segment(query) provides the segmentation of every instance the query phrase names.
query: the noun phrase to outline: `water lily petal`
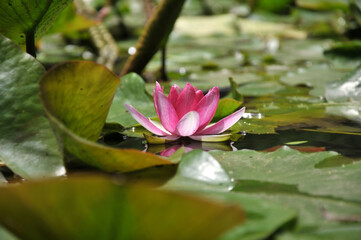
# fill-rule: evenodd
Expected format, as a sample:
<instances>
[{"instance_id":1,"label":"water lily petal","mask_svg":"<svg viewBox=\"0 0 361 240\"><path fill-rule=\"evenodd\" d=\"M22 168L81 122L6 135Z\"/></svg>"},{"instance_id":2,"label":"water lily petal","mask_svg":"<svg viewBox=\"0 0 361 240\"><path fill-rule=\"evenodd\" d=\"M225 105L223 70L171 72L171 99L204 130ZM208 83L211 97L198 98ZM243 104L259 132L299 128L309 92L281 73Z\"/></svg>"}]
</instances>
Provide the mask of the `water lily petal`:
<instances>
[{"instance_id":1,"label":"water lily petal","mask_svg":"<svg viewBox=\"0 0 361 240\"><path fill-rule=\"evenodd\" d=\"M197 105L194 110L198 112L200 117L200 122L199 131L205 128L210 122L214 116L215 113L217 109L220 93L219 95L219 91L218 87L214 87L213 89L209 90L209 92L201 99Z\"/></svg>"},{"instance_id":2,"label":"water lily petal","mask_svg":"<svg viewBox=\"0 0 361 240\"><path fill-rule=\"evenodd\" d=\"M176 127L176 129L177 133L181 136L189 136L194 134L197 130L199 126L199 123L200 119L199 114L195 111L191 111L184 115L181 120L180 119Z\"/></svg>"},{"instance_id":3,"label":"water lily petal","mask_svg":"<svg viewBox=\"0 0 361 240\"><path fill-rule=\"evenodd\" d=\"M164 128L170 132L173 133L175 129L179 119L175 109L168 99L164 94L164 93L158 91L157 95L157 99L158 115L161 122Z\"/></svg>"},{"instance_id":4,"label":"water lily petal","mask_svg":"<svg viewBox=\"0 0 361 240\"><path fill-rule=\"evenodd\" d=\"M210 142L222 142L230 140L230 139L232 136L232 134L222 134L220 135L198 135L188 136L192 139L197 141Z\"/></svg>"},{"instance_id":5,"label":"water lily petal","mask_svg":"<svg viewBox=\"0 0 361 240\"><path fill-rule=\"evenodd\" d=\"M153 124L158 128L169 135L173 135L168 131L167 131L159 121L156 121L149 118L149 121Z\"/></svg>"},{"instance_id":6,"label":"water lily petal","mask_svg":"<svg viewBox=\"0 0 361 240\"><path fill-rule=\"evenodd\" d=\"M187 83L185 87L179 95L176 102L176 106L175 108L179 118L181 118L187 113L190 111L196 98L196 93L193 87L190 83Z\"/></svg>"},{"instance_id":7,"label":"water lily petal","mask_svg":"<svg viewBox=\"0 0 361 240\"><path fill-rule=\"evenodd\" d=\"M201 90L197 90L196 93L196 97L194 102L191 108L191 110L194 110L197 105L204 96L203 92Z\"/></svg>"},{"instance_id":8,"label":"water lily petal","mask_svg":"<svg viewBox=\"0 0 361 240\"><path fill-rule=\"evenodd\" d=\"M182 90L178 85L174 84L171 88L168 97L169 100L174 107L176 107L176 102L179 95Z\"/></svg>"},{"instance_id":9,"label":"water lily petal","mask_svg":"<svg viewBox=\"0 0 361 240\"><path fill-rule=\"evenodd\" d=\"M164 150L160 153L160 156L167 157L169 157L175 153L178 149L182 147L182 145L175 145L173 146L168 148Z\"/></svg>"},{"instance_id":10,"label":"water lily petal","mask_svg":"<svg viewBox=\"0 0 361 240\"><path fill-rule=\"evenodd\" d=\"M158 97L158 92L162 92L163 94L163 89L159 83L157 81L156 83L156 87L153 88L153 100L155 109L158 116L159 117L157 98L158 99L157 95Z\"/></svg>"},{"instance_id":11,"label":"water lily petal","mask_svg":"<svg viewBox=\"0 0 361 240\"><path fill-rule=\"evenodd\" d=\"M127 110L132 116L135 120L145 128L151 132L157 135L168 135L168 134L160 129L156 126L147 118L143 115L137 110L132 106L128 104L124 104L124 105Z\"/></svg>"},{"instance_id":12,"label":"water lily petal","mask_svg":"<svg viewBox=\"0 0 361 240\"><path fill-rule=\"evenodd\" d=\"M242 116L245 110L245 107L243 107L243 108L222 119L216 123L198 132L200 134L218 134L223 132L235 124Z\"/></svg>"}]
</instances>

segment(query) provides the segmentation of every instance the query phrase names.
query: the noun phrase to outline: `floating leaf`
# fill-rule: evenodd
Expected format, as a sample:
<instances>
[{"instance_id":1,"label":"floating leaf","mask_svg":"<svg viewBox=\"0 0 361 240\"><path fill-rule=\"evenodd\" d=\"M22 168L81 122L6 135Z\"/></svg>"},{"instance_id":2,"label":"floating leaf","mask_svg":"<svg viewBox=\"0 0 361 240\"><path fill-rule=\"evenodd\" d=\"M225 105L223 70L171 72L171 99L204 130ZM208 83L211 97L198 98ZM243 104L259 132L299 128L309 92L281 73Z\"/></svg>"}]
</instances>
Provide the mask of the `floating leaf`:
<instances>
[{"instance_id":1,"label":"floating leaf","mask_svg":"<svg viewBox=\"0 0 361 240\"><path fill-rule=\"evenodd\" d=\"M325 97L326 97L327 101L336 102L341 102L352 101L359 102L361 99L361 65L358 67L353 71L348 74L341 80L336 82L330 83L329 82L326 86Z\"/></svg>"},{"instance_id":2,"label":"floating leaf","mask_svg":"<svg viewBox=\"0 0 361 240\"><path fill-rule=\"evenodd\" d=\"M139 110L142 114L148 117L157 117L154 107L152 98L147 93L145 90L145 86L144 81L140 76L134 73L131 73L121 78L123 79L119 86L114 97L113 103L111 107L107 118L107 122L116 122L126 127L129 127L138 123L133 118L126 110L123 105L126 103L130 104L135 108Z\"/></svg>"},{"instance_id":3,"label":"floating leaf","mask_svg":"<svg viewBox=\"0 0 361 240\"><path fill-rule=\"evenodd\" d=\"M43 106L58 138L59 144L66 157L68 153L88 164L102 169L106 171L117 171L122 172L136 170L156 165L171 164L173 163L155 155L131 149L119 149L109 147L96 143L99 137L103 127L115 92L120 82L119 78L103 66L92 62L82 61L62 63L44 75L40 83L40 95ZM71 164L75 164L80 163L69 158L64 159Z\"/></svg>"},{"instance_id":4,"label":"floating leaf","mask_svg":"<svg viewBox=\"0 0 361 240\"><path fill-rule=\"evenodd\" d=\"M260 82L250 83L245 85L238 88L239 93L245 96L262 96L275 94L285 89L286 87L279 83L274 81L262 81L264 82Z\"/></svg>"},{"instance_id":5,"label":"floating leaf","mask_svg":"<svg viewBox=\"0 0 361 240\"><path fill-rule=\"evenodd\" d=\"M243 222L244 214L239 208L233 205L226 206L192 196L171 192L130 187L124 187L117 185L105 178L93 177L79 177L67 180L56 180L24 184L20 186L1 188L0 195L1 223L22 239L36 240L49 239L72 239L76 240L87 239L202 239L216 239L220 234L234 226ZM90 189L88 192L83 189Z\"/></svg>"},{"instance_id":6,"label":"floating leaf","mask_svg":"<svg viewBox=\"0 0 361 240\"><path fill-rule=\"evenodd\" d=\"M305 85L309 87L313 87L314 88L310 91L310 95L323 97L325 93L325 83L329 82L333 82L340 79L344 76L344 73L336 71L328 66L324 64L320 65L315 65L309 68L304 69L300 69L295 73L290 73L286 76L281 78L281 82L292 86L301 85Z\"/></svg>"},{"instance_id":7,"label":"floating leaf","mask_svg":"<svg viewBox=\"0 0 361 240\"><path fill-rule=\"evenodd\" d=\"M222 185L214 184L212 178L198 178L208 173L206 161L200 161L200 156L195 154L192 160L190 152L185 162L185 154L179 166L177 175L166 184L165 188L175 190L185 190L222 201L234 203L241 203L245 210L248 217L244 225L237 227L223 235L220 239L263 239L284 225L283 232L291 235L317 232L317 229L332 227L336 228L340 227L351 228L354 224L336 220L336 216L342 219L354 219L361 214L361 192L358 187L361 181L359 174L361 167L361 162L350 162L346 165L335 165L324 168L316 168L317 165L327 159L337 157L340 161L343 157L334 152L302 153L285 147L271 153L267 153L248 150L230 152L216 151L209 152L213 157L218 160L228 176L234 180L234 187L226 189ZM200 170L196 173L185 175L180 174L182 170L189 168ZM286 224L295 217L295 211L298 215L293 228L286 228ZM345 234L343 239L353 240L354 233ZM325 218L325 212L335 220Z\"/></svg>"},{"instance_id":8,"label":"floating leaf","mask_svg":"<svg viewBox=\"0 0 361 240\"><path fill-rule=\"evenodd\" d=\"M245 150L234 152L213 152L212 155L216 157L227 171L232 171L231 177L236 180L255 180L259 181L293 185L297 185L299 191L305 194L311 194L315 196L320 196L331 197L350 201L361 202L361 192L358 187L361 182L359 175L361 168L361 162L356 162L342 167L338 167L323 169L318 169L313 166L327 158L337 156L336 152L322 152L306 154L284 147L274 152L268 153L257 152L250 150Z\"/></svg>"},{"instance_id":9,"label":"floating leaf","mask_svg":"<svg viewBox=\"0 0 361 240\"><path fill-rule=\"evenodd\" d=\"M197 180L198 181L202 181L213 184L222 184L231 185L233 184L231 179L226 172L222 167L217 160L208 153L198 149L199 150L194 150L190 152L183 155L182 160L179 165L177 175L183 177Z\"/></svg>"},{"instance_id":10,"label":"floating leaf","mask_svg":"<svg viewBox=\"0 0 361 240\"><path fill-rule=\"evenodd\" d=\"M44 0L40 1L36 0L24 0L20 1L12 0L0 1L0 33L11 39L20 45L24 45L27 37L38 39L43 36L60 13L72 0Z\"/></svg>"},{"instance_id":11,"label":"floating leaf","mask_svg":"<svg viewBox=\"0 0 361 240\"><path fill-rule=\"evenodd\" d=\"M282 234L276 239L281 240L308 240L312 239L316 240L337 239L344 239L357 240L361 235L361 228L359 224L353 224L355 225L343 226L335 226L323 227L312 230L311 229L296 233L290 233Z\"/></svg>"},{"instance_id":12,"label":"floating leaf","mask_svg":"<svg viewBox=\"0 0 361 240\"><path fill-rule=\"evenodd\" d=\"M222 166L209 154L199 150L195 150L184 155L178 169L176 176L167 183L165 187L167 189L187 190L219 201L242 205L246 212L247 218L245 223L234 228L219 238L223 240L244 239L248 240L257 239L263 239L278 228L294 218L295 214L292 210L286 209L279 205L268 201L262 201L255 197L231 193L227 192L233 188L234 183Z\"/></svg>"},{"instance_id":13,"label":"floating leaf","mask_svg":"<svg viewBox=\"0 0 361 240\"><path fill-rule=\"evenodd\" d=\"M63 175L65 171L57 146L55 137L48 121L45 117L38 96L38 82L42 75L45 71L41 64L32 57L24 52L14 43L8 39L0 35L0 47L1 51L0 58L0 97L0 127L1 131L0 136L0 159L4 161L9 168L17 174L27 179L49 177Z\"/></svg>"},{"instance_id":14,"label":"floating leaf","mask_svg":"<svg viewBox=\"0 0 361 240\"><path fill-rule=\"evenodd\" d=\"M215 122L231 114L236 110L241 107L242 103L242 102L236 100L231 98L223 98L225 99L220 99L216 112L213 119L212 118L212 122Z\"/></svg>"}]
</instances>

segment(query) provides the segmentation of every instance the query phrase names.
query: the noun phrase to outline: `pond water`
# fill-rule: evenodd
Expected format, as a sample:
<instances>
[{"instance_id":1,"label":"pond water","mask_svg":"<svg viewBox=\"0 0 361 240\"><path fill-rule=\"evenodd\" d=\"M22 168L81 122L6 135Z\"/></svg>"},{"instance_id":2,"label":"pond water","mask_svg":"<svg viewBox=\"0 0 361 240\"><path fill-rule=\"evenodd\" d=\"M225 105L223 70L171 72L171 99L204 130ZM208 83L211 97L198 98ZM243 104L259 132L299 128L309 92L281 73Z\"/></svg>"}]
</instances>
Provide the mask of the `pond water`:
<instances>
[{"instance_id":1,"label":"pond water","mask_svg":"<svg viewBox=\"0 0 361 240\"><path fill-rule=\"evenodd\" d=\"M178 144L158 145L147 145L139 132L140 138L134 138L132 133L129 138L118 133L106 137L105 143L121 148L134 148L163 155L172 153L181 146L191 149L198 148L206 150L216 150L231 151L243 149L250 149L264 151L274 151L280 147L286 145L303 152L335 151L345 156L356 159L361 158L361 107L357 101L334 101L334 96L326 96L326 92L332 92L331 86L333 82L347 80L347 73L353 70L360 62L358 58L345 58L341 56L330 56L326 53L335 44L335 40L306 38L302 31L291 37L287 35L292 29L287 29L276 34L265 27L256 35L252 32L239 35L228 33L221 23L227 16L215 16L220 22L213 30L211 29L200 38L196 32L188 33L189 29L176 28L168 44L167 61L168 74L173 82L183 87L187 81L205 91L214 86L220 86L222 98L235 97L229 92L234 91L243 96L242 106L246 106L246 114L236 128L242 136L236 142L218 143L202 143L186 140ZM148 66L148 80L155 81L160 64L160 57L159 53ZM198 18L185 18L180 19L180 25L196 21ZM243 20L235 20L240 24L264 24ZM147 83L146 88L150 95L155 83ZM170 83L162 82L165 92L169 91ZM238 87L230 87L229 76ZM130 43L122 45L125 52ZM281 27L282 23L274 25Z\"/></svg>"}]
</instances>

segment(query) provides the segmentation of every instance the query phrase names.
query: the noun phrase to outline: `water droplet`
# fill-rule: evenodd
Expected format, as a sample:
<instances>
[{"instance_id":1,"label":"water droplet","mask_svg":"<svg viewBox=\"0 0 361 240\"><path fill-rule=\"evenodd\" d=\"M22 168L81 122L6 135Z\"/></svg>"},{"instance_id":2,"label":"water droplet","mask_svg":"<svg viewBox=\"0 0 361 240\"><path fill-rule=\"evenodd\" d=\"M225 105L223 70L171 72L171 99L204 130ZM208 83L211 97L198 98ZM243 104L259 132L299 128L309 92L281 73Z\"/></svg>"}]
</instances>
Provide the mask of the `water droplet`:
<instances>
[{"instance_id":1,"label":"water droplet","mask_svg":"<svg viewBox=\"0 0 361 240\"><path fill-rule=\"evenodd\" d=\"M133 46L128 49L128 54L130 55L134 55L136 52L136 48Z\"/></svg>"}]
</instances>

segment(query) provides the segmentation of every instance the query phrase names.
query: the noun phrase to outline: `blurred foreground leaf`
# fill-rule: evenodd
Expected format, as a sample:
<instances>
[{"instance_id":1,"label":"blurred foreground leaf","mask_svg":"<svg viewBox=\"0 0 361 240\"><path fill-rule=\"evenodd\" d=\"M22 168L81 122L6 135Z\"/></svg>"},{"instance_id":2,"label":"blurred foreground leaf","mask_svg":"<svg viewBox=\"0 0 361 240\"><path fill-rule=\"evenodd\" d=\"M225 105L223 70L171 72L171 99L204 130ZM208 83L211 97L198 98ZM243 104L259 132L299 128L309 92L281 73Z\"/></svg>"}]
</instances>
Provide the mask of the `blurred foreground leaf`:
<instances>
[{"instance_id":1,"label":"blurred foreground leaf","mask_svg":"<svg viewBox=\"0 0 361 240\"><path fill-rule=\"evenodd\" d=\"M18 186L0 188L0 207L1 211L0 222L20 238L29 240L68 239L76 240L85 239L175 239L215 239L223 232L238 224L242 223L244 219L244 213L236 206L226 206L198 198L177 193L145 189L134 187L125 187L119 186L104 178L96 177L80 177L67 180L57 180L25 184Z\"/></svg>"},{"instance_id":2,"label":"blurred foreground leaf","mask_svg":"<svg viewBox=\"0 0 361 240\"><path fill-rule=\"evenodd\" d=\"M48 121L44 116L44 112L41 106L38 95L38 82L42 75L45 71L41 64L32 57L24 52L14 43L8 39L0 35L0 123L0 159L4 161L9 168L17 174L27 179L32 178L38 178L63 175L65 171L57 146L55 137Z\"/></svg>"},{"instance_id":3,"label":"blurred foreground leaf","mask_svg":"<svg viewBox=\"0 0 361 240\"><path fill-rule=\"evenodd\" d=\"M69 154L92 166L111 172L122 172L136 170L156 165L171 164L173 163L155 155L131 149L119 149L109 147L96 143L99 137L103 127L116 90L120 82L119 78L103 66L92 62L82 61L74 61L61 64L46 73L41 80L40 85L40 95L43 106L48 117L55 131L61 150L64 154L66 163L77 165L80 162L67 155Z\"/></svg>"}]
</instances>

